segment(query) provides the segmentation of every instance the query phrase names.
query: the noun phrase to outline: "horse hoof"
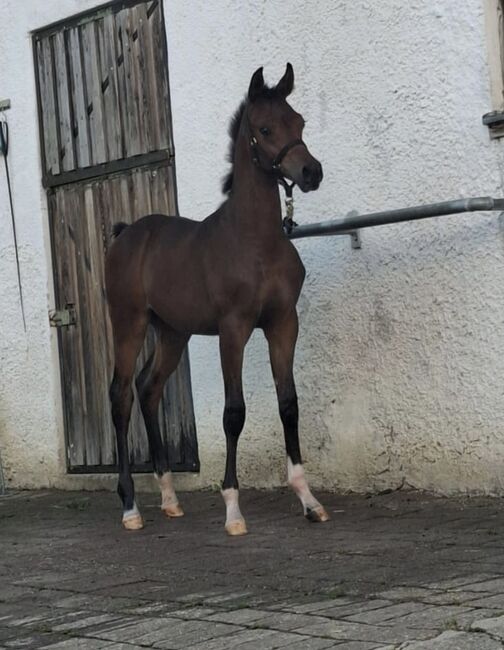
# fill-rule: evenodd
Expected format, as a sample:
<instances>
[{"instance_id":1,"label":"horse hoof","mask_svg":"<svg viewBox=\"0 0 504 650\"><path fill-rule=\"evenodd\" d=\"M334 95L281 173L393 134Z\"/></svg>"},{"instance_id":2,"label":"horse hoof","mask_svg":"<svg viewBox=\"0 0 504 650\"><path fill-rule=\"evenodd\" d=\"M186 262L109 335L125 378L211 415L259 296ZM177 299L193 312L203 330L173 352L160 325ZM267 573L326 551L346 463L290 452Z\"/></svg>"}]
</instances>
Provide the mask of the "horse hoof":
<instances>
[{"instance_id":1,"label":"horse hoof","mask_svg":"<svg viewBox=\"0 0 504 650\"><path fill-rule=\"evenodd\" d=\"M242 519L227 523L226 522L225 528L228 535L233 536L239 536L247 534L246 522Z\"/></svg>"},{"instance_id":2,"label":"horse hoof","mask_svg":"<svg viewBox=\"0 0 504 650\"><path fill-rule=\"evenodd\" d=\"M162 510L167 517L170 518L176 518L184 516L184 512L180 505L176 504L177 505L172 505L162 508Z\"/></svg>"},{"instance_id":3,"label":"horse hoof","mask_svg":"<svg viewBox=\"0 0 504 650\"><path fill-rule=\"evenodd\" d=\"M134 514L122 519L123 527L127 530L138 530L142 529L144 525L142 517L140 514Z\"/></svg>"},{"instance_id":4,"label":"horse hoof","mask_svg":"<svg viewBox=\"0 0 504 650\"><path fill-rule=\"evenodd\" d=\"M314 523L319 522L327 522L330 518L327 512L323 506L319 506L315 508L308 508L305 516L309 521Z\"/></svg>"}]
</instances>

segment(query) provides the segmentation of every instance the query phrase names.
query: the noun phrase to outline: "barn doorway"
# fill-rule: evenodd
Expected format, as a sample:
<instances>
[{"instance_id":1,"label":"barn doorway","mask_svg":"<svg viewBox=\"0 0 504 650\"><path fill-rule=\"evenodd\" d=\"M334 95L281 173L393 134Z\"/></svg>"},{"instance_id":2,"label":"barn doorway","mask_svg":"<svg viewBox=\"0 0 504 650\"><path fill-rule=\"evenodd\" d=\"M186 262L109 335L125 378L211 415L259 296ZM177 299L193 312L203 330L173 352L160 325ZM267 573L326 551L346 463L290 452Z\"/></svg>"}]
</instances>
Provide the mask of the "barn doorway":
<instances>
[{"instance_id":1,"label":"barn doorway","mask_svg":"<svg viewBox=\"0 0 504 650\"><path fill-rule=\"evenodd\" d=\"M122 1L105 5L34 32L33 39L43 177L48 199L54 281L57 310L51 318L58 331L68 471L74 473L110 472L116 469L115 435L110 415L108 390L113 364L113 348L104 290L104 258L114 222L130 222L152 212L177 215L175 164L170 109L166 39L162 1ZM169 450L173 471L199 471L199 464L187 349L177 370L166 385L160 411L161 430ZM136 399L130 423L130 447L135 472L152 471L145 429ZM152 348L154 334L150 332L138 363L140 369Z\"/></svg>"}]
</instances>

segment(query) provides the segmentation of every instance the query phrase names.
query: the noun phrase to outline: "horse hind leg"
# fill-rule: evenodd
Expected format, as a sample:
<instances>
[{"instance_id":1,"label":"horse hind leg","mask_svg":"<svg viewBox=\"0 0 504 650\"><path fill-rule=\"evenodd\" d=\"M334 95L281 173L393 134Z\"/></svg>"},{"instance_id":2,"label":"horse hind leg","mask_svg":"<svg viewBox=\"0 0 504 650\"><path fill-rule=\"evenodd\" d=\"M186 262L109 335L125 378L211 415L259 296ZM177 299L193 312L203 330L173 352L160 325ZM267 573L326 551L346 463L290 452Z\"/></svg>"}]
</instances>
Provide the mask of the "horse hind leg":
<instances>
[{"instance_id":1,"label":"horse hind leg","mask_svg":"<svg viewBox=\"0 0 504 650\"><path fill-rule=\"evenodd\" d=\"M168 378L177 367L188 340L189 336L178 334L157 323L156 327L157 337L156 348L136 380L137 391L148 437L150 451L156 477L160 487L162 500L161 508L165 515L171 518L180 517L184 515L173 486L173 482L169 464L168 450L162 439L159 423L159 405L165 384Z\"/></svg>"},{"instance_id":2,"label":"horse hind leg","mask_svg":"<svg viewBox=\"0 0 504 650\"><path fill-rule=\"evenodd\" d=\"M110 388L110 397L113 423L116 431L117 449L117 456L119 468L118 493L121 499L123 507L122 525L129 530L137 530L143 528L143 521L135 501L134 483L131 474L131 465L128 444L128 430L133 400L133 394L131 384L135 368L136 360L143 342L147 325L147 314L139 314L136 318L122 319L114 326L113 320L114 334L115 366L113 378Z\"/></svg>"}]
</instances>

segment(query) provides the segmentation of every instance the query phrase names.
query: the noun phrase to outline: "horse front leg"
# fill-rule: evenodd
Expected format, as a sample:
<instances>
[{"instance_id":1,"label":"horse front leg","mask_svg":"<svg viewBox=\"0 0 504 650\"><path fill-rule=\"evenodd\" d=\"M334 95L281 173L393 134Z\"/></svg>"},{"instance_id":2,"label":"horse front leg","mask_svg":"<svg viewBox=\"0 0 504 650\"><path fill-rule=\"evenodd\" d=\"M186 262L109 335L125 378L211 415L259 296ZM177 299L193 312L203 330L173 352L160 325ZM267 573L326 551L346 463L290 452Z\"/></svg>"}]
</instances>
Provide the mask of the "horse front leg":
<instances>
[{"instance_id":1,"label":"horse front leg","mask_svg":"<svg viewBox=\"0 0 504 650\"><path fill-rule=\"evenodd\" d=\"M222 486L222 494L226 508L225 531L232 536L243 535L247 533L246 524L239 507L239 488L236 469L238 440L245 422L245 406L242 388L242 372L244 348L252 329L240 322L234 322L230 321L220 327L220 352L225 391L225 404L223 416L223 426L226 437L226 461L225 474Z\"/></svg>"},{"instance_id":2,"label":"horse front leg","mask_svg":"<svg viewBox=\"0 0 504 650\"><path fill-rule=\"evenodd\" d=\"M297 311L293 309L281 318L275 320L266 327L264 331L268 341L271 366L276 387L281 420L283 425L287 459L287 466L288 482L302 503L304 514L309 521L316 522L328 521L329 517L325 509L312 494L305 476L299 445L298 426L298 403L293 373L294 354L298 331L298 324Z\"/></svg>"}]
</instances>

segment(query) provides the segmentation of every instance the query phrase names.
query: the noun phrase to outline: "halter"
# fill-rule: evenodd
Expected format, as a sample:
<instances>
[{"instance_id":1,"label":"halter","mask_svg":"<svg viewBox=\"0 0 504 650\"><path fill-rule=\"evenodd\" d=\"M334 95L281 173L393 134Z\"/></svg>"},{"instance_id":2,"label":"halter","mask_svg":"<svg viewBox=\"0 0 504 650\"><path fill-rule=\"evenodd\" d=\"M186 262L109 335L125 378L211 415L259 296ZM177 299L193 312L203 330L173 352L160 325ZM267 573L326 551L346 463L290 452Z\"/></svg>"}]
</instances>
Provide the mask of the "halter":
<instances>
[{"instance_id":1,"label":"halter","mask_svg":"<svg viewBox=\"0 0 504 650\"><path fill-rule=\"evenodd\" d=\"M295 147L301 145L306 148L306 144L300 139L293 140L285 145L274 158L271 164L271 168L265 168L261 163L259 158L258 143L256 137L253 135L247 113L247 120L249 135L249 142L252 152L252 162L267 174L274 173L277 177L277 181L284 189L286 196L285 201L286 215L283 221L283 228L287 235L290 234L293 229L297 224L293 221L294 209L293 189L296 184L294 181L289 183L281 172L280 167L283 160L289 151Z\"/></svg>"}]
</instances>

